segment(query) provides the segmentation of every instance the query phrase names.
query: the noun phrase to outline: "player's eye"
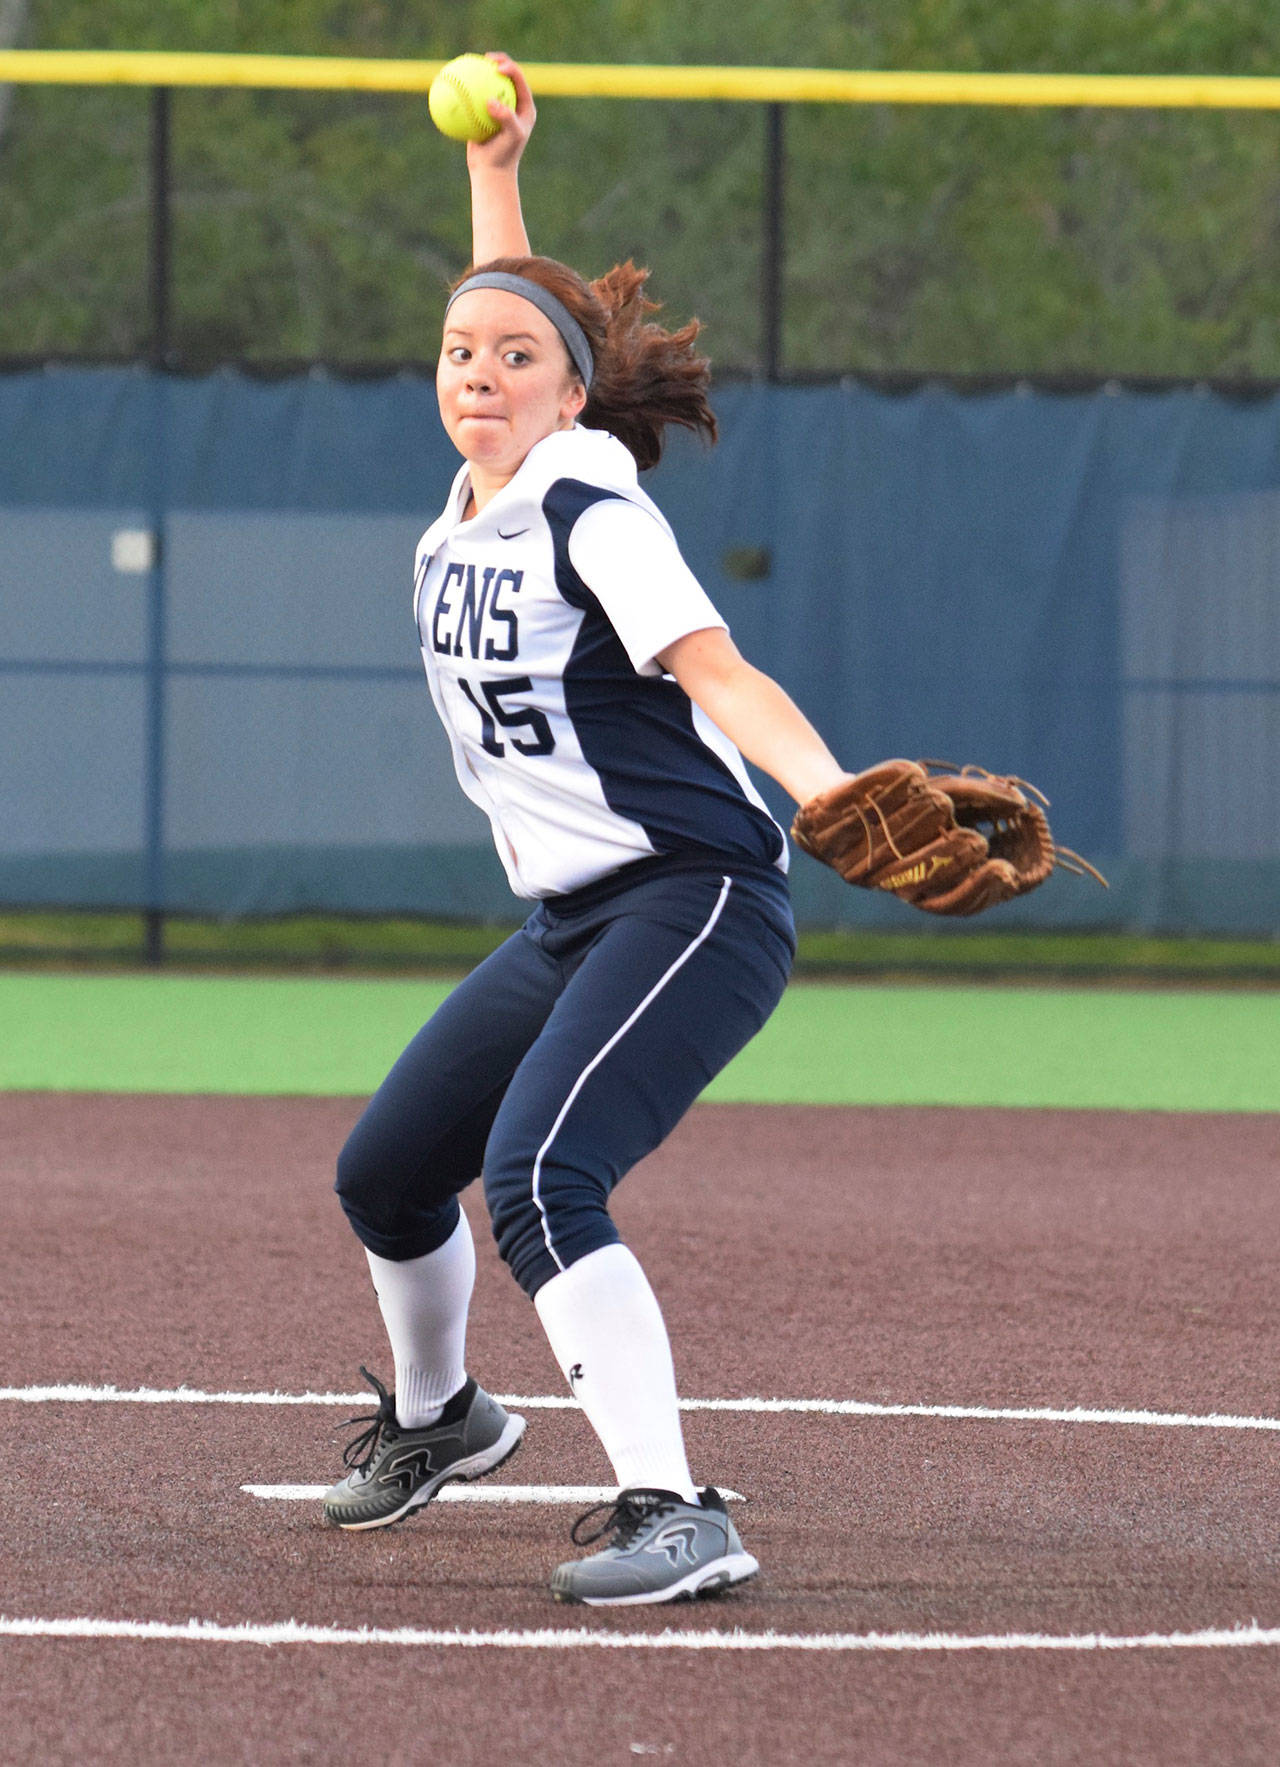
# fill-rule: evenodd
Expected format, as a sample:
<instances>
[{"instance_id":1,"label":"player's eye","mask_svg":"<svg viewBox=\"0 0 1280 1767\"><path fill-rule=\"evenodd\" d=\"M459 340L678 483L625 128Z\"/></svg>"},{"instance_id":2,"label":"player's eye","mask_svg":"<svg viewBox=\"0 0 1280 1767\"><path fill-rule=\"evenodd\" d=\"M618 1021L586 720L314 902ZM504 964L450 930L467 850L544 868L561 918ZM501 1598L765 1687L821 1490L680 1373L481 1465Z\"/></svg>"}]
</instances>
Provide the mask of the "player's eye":
<instances>
[{"instance_id":1,"label":"player's eye","mask_svg":"<svg viewBox=\"0 0 1280 1767\"><path fill-rule=\"evenodd\" d=\"M465 346L455 345L447 351L449 360L456 363L461 363L470 360L470 352Z\"/></svg>"},{"instance_id":2,"label":"player's eye","mask_svg":"<svg viewBox=\"0 0 1280 1767\"><path fill-rule=\"evenodd\" d=\"M507 351L504 359L512 366L520 367L528 363L531 359L527 353L518 349Z\"/></svg>"}]
</instances>

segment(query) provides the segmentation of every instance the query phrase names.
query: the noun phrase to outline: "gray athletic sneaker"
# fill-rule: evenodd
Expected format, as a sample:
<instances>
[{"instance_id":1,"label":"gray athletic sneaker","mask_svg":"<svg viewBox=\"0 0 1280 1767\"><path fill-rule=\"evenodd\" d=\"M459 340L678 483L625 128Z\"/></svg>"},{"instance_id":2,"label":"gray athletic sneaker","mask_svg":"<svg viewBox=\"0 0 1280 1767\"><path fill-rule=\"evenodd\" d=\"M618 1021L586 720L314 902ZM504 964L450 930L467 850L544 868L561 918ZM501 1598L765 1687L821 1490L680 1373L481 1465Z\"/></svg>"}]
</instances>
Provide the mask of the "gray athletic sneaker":
<instances>
[{"instance_id":1,"label":"gray athletic sneaker","mask_svg":"<svg viewBox=\"0 0 1280 1767\"><path fill-rule=\"evenodd\" d=\"M571 1535L576 1545L588 1545L612 1532L610 1544L597 1554L558 1566L551 1579L551 1590L556 1600L594 1605L632 1605L663 1602L716 1594L757 1574L758 1562L744 1551L722 1497L713 1487L702 1490L699 1503L689 1503L670 1491L632 1488L624 1490L613 1503L594 1506L575 1521ZM595 1531L583 1532L583 1525L603 1511L604 1519Z\"/></svg>"},{"instance_id":2,"label":"gray athletic sneaker","mask_svg":"<svg viewBox=\"0 0 1280 1767\"><path fill-rule=\"evenodd\" d=\"M346 1446L342 1462L353 1470L325 1494L323 1511L328 1522L350 1530L387 1526L431 1500L444 1485L455 1480L473 1481L496 1469L515 1452L527 1427L524 1417L508 1413L469 1377L461 1391L449 1401L439 1422L427 1427L406 1430L396 1422L394 1397L363 1366L361 1372L379 1395L378 1411L347 1420L370 1425Z\"/></svg>"}]
</instances>

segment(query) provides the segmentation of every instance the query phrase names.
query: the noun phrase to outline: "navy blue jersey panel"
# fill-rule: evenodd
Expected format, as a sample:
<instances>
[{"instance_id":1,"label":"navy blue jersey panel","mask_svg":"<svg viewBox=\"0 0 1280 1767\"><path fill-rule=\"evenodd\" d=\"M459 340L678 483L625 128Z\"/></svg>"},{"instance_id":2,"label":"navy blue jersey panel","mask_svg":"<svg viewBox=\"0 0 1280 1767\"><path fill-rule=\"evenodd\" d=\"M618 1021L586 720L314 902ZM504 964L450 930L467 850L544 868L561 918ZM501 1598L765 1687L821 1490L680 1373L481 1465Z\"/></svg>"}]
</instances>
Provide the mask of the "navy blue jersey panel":
<instances>
[{"instance_id":1,"label":"navy blue jersey panel","mask_svg":"<svg viewBox=\"0 0 1280 1767\"><path fill-rule=\"evenodd\" d=\"M615 492L572 479L562 479L553 484L543 500L543 511L552 535L554 550L554 572L557 589L570 606L585 608L594 603L594 598L575 570L569 556L569 538L579 517L596 503L607 500L625 501Z\"/></svg>"},{"instance_id":2,"label":"navy blue jersey panel","mask_svg":"<svg viewBox=\"0 0 1280 1767\"><path fill-rule=\"evenodd\" d=\"M691 701L677 683L663 677L638 675L602 606L572 566L568 544L574 523L590 505L614 494L577 481L561 479L549 491L542 506L554 541L556 587L568 603L583 610L584 617L563 676L564 702L586 761L598 774L608 807L642 826L659 854L692 848L758 863L775 864L783 852L783 837L773 820L747 797L732 772L696 732Z\"/></svg>"}]
</instances>

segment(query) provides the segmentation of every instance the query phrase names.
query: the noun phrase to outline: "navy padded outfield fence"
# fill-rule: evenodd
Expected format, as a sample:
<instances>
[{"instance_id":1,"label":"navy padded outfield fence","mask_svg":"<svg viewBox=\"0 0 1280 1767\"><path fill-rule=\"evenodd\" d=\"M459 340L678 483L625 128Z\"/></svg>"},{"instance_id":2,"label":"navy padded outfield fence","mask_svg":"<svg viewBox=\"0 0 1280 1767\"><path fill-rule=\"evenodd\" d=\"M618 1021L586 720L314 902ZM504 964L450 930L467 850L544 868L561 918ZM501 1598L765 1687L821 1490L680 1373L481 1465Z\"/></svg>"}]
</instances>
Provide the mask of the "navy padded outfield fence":
<instances>
[{"instance_id":1,"label":"navy padded outfield fence","mask_svg":"<svg viewBox=\"0 0 1280 1767\"><path fill-rule=\"evenodd\" d=\"M1034 780L1053 800L1055 832L1111 875L1111 893L1064 875L982 924L1273 934L1280 923L1280 397L1233 400L1203 389L963 392L936 384L894 394L847 382L808 387L728 384L717 395L724 439L714 451L680 439L647 482L748 657L779 678L854 768L895 753L978 761ZM440 506L456 465L424 376L358 381L316 372L268 381L229 370L191 379L134 368L53 367L0 374L0 901L135 907L235 916L312 909L510 919L516 914L481 819L459 793L423 680L409 604L413 543ZM925 928L927 917L843 886L801 854L793 863L802 921Z\"/></svg>"}]
</instances>

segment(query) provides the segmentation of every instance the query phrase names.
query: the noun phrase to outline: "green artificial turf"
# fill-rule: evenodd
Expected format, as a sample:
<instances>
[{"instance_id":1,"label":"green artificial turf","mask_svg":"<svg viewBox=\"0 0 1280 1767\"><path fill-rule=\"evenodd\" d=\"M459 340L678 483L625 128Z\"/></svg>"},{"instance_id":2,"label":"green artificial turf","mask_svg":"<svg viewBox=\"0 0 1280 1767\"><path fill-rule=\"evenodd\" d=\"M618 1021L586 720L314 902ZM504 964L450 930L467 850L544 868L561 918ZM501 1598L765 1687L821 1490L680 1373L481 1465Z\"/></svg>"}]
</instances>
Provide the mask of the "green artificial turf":
<instances>
[{"instance_id":1,"label":"green artificial turf","mask_svg":"<svg viewBox=\"0 0 1280 1767\"><path fill-rule=\"evenodd\" d=\"M1280 1112L1280 1001L1272 991L1181 991L794 984L765 1030L708 1090L707 1098L724 1101L860 1104L932 1104ZM448 991L448 982L311 978L0 973L0 1087L62 1090L326 1095L369 1093L405 1042Z\"/></svg>"}]
</instances>

